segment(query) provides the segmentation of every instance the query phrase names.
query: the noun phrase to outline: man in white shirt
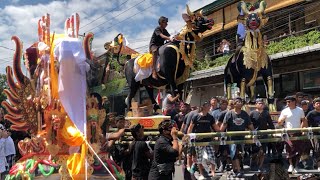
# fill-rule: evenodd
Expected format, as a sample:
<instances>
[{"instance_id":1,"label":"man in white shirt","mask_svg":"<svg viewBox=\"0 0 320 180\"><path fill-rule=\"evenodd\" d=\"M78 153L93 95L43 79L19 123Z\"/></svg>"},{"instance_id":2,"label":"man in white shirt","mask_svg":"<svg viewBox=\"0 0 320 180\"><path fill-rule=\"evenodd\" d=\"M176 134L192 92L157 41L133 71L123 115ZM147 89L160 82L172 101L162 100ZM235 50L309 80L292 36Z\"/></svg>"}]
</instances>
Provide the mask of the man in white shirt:
<instances>
[{"instance_id":1,"label":"man in white shirt","mask_svg":"<svg viewBox=\"0 0 320 180\"><path fill-rule=\"evenodd\" d=\"M5 141L5 154L7 162L7 166L8 165L6 168L6 169L8 172L15 163L15 157L16 153L15 146L13 140L10 135L12 135L10 134L12 133L7 130L5 130L5 137L4 135Z\"/></svg>"},{"instance_id":2,"label":"man in white shirt","mask_svg":"<svg viewBox=\"0 0 320 180\"><path fill-rule=\"evenodd\" d=\"M287 104L287 108L283 109L278 120L278 124L283 126L288 129L295 128L308 127L303 110L299 107L296 106L296 98L292 96L287 96L285 99ZM287 157L289 161L290 166L289 164L288 172L298 171L297 170L297 165L299 161L301 153L303 152L303 143L305 142L297 140L299 141L292 141L292 143L289 142L291 141L286 141L286 147ZM292 134L292 135L297 136L300 134ZM294 166L295 163L295 168Z\"/></svg>"}]
</instances>

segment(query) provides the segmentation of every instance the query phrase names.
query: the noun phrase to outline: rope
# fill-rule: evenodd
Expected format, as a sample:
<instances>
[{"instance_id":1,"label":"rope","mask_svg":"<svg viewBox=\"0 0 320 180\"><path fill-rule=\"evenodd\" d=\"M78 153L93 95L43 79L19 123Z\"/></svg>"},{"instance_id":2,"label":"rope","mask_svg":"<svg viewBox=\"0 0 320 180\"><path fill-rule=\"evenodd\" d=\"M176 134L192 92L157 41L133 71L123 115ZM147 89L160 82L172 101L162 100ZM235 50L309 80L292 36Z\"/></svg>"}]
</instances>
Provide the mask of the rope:
<instances>
[{"instance_id":1,"label":"rope","mask_svg":"<svg viewBox=\"0 0 320 180\"><path fill-rule=\"evenodd\" d=\"M112 177L114 180L116 180L115 176L114 176L108 168L104 163L102 160L94 150L91 145L90 145L86 139L85 140L86 145L87 144L89 148L94 154L98 159L103 166L108 172Z\"/></svg>"}]
</instances>

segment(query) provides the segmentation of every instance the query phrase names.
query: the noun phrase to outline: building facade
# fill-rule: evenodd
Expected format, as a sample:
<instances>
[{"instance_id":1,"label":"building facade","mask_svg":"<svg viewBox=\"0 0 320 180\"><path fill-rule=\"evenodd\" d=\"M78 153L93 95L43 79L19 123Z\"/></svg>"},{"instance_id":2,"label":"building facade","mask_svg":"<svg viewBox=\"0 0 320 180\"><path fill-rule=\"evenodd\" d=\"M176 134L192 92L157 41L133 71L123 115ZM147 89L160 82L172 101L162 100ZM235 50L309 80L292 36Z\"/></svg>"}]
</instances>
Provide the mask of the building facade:
<instances>
[{"instance_id":1,"label":"building facade","mask_svg":"<svg viewBox=\"0 0 320 180\"><path fill-rule=\"evenodd\" d=\"M302 46L297 44L297 48L293 48L292 50L269 54L271 60L273 65L275 94L275 98L282 98L289 94L293 94L300 91L316 96L320 95L320 44L309 42ZM268 43L277 42L281 41L289 37L297 37L304 36L311 31L319 31L320 23L320 2L308 0L284 0L280 1L274 0L265 0L267 4L266 14L269 18L268 23L261 30L262 34L266 36ZM205 57L214 62L216 58L223 55L216 50L220 42L225 39L231 43L231 52L234 52L237 42L237 17L239 13L237 9L238 0L218 0L202 8L205 15L214 19L215 25L213 29L205 34L203 41L197 44L197 60L202 61ZM224 72L224 66L220 66L214 68L193 72L186 83L185 91L189 96L189 100L192 105L197 105L213 96L224 96L225 93L223 76ZM257 97L266 97L264 84L259 77L256 84ZM295 42L289 42L289 45L295 46Z\"/></svg>"}]
</instances>

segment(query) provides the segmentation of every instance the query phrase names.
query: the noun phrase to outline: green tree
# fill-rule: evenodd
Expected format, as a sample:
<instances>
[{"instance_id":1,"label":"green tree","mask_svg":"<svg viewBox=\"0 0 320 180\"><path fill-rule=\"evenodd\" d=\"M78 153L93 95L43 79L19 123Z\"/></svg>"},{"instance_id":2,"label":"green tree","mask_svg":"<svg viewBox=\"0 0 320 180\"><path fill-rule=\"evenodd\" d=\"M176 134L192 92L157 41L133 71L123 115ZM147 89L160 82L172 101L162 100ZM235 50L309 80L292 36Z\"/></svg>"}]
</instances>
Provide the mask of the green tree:
<instances>
[{"instance_id":1,"label":"green tree","mask_svg":"<svg viewBox=\"0 0 320 180\"><path fill-rule=\"evenodd\" d=\"M5 74L0 74L0 102L5 101L7 98L3 91L5 90L3 89L9 89L7 82L7 78Z\"/></svg>"}]
</instances>

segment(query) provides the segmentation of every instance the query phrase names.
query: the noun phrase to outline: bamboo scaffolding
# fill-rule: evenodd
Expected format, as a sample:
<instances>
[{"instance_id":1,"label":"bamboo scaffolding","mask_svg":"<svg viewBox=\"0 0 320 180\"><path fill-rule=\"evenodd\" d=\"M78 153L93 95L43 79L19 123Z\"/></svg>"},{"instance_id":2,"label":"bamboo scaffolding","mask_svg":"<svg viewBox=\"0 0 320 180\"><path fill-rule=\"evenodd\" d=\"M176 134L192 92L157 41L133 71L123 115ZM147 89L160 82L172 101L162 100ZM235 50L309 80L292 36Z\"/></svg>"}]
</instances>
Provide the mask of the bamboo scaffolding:
<instances>
[{"instance_id":1,"label":"bamboo scaffolding","mask_svg":"<svg viewBox=\"0 0 320 180\"><path fill-rule=\"evenodd\" d=\"M238 136L257 135L262 135L279 134L288 133L288 134L304 132L320 133L320 127L310 127L308 128L300 128L284 129L286 128L280 129L270 129L266 130L248 131L238 131L220 132L200 133L192 133L198 140L198 138L217 137L227 137ZM151 131L145 131L144 134L146 136L155 136L159 135L159 132L155 130ZM125 135L127 136L131 136L130 130L128 129L126 129ZM115 132L117 130L113 128L112 130L111 128L111 132ZM181 132L178 133L179 136L183 136L183 133ZM189 136L192 134L186 134Z\"/></svg>"},{"instance_id":2,"label":"bamboo scaffolding","mask_svg":"<svg viewBox=\"0 0 320 180\"><path fill-rule=\"evenodd\" d=\"M221 145L240 144L255 144L255 140L253 139L246 139L244 140L229 140L223 141L217 140L209 142L195 142L189 143L193 146L206 146L217 145ZM280 137L281 138L277 137L276 138L258 139L261 142L259 143L277 142L283 142L284 140ZM306 135L304 136L292 137L288 137L291 141L304 140L311 138ZM115 143L118 144L129 144L133 141L119 141ZM314 135L313 138L317 138L317 140L320 136L320 135ZM151 141L150 144L155 144L155 141ZM182 141L179 142L182 143Z\"/></svg>"},{"instance_id":3,"label":"bamboo scaffolding","mask_svg":"<svg viewBox=\"0 0 320 180\"><path fill-rule=\"evenodd\" d=\"M284 129L286 128L280 129L272 129L266 130L248 131L239 131L221 132L203 133L194 133L194 134L197 140L199 138L214 137L224 137L229 136L227 137L237 136L256 135L260 135L277 134L281 134L288 133L288 134L304 132L310 132L315 133L320 132L320 127L311 127L307 128L300 128ZM188 134L189 137L192 134Z\"/></svg>"}]
</instances>

